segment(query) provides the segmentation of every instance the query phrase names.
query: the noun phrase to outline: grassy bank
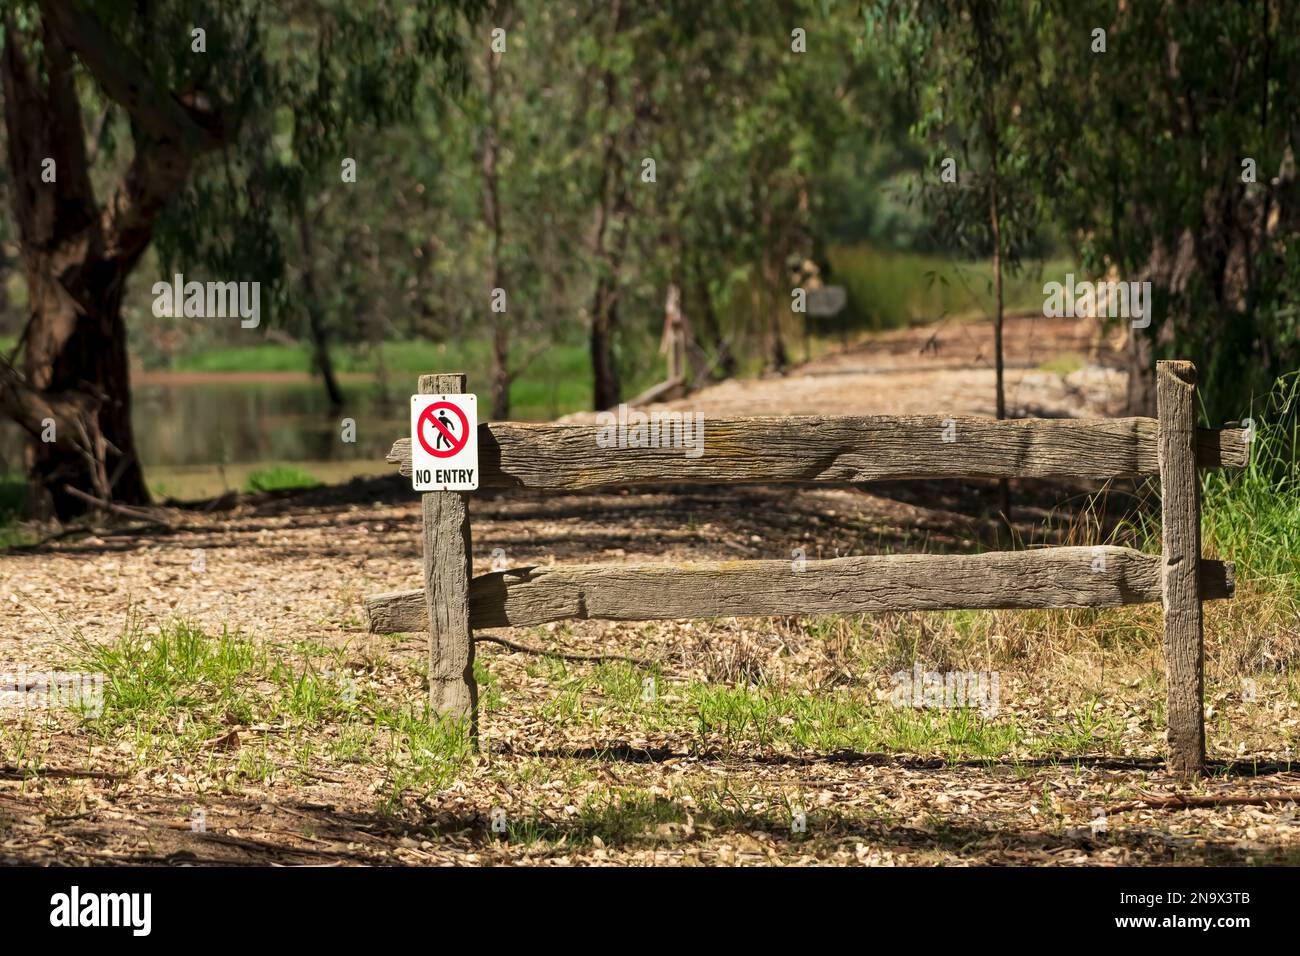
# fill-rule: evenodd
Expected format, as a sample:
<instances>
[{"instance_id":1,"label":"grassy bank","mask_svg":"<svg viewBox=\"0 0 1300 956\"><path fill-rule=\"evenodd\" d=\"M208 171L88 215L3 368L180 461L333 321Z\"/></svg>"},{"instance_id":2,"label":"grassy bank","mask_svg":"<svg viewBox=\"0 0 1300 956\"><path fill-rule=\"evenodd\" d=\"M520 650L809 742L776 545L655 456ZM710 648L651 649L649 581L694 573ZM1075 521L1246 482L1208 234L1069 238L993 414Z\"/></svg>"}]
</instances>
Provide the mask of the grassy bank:
<instances>
[{"instance_id":1,"label":"grassy bank","mask_svg":"<svg viewBox=\"0 0 1300 956\"><path fill-rule=\"evenodd\" d=\"M413 388L417 376L436 371L465 371L484 408L490 408L490 380L491 358L487 343L474 340L438 343L416 340L384 343L380 346L338 346L331 353L337 372L382 376L394 389ZM585 344L555 344L536 357L516 378L511 388L512 418L524 420L545 420L591 407L592 384L589 355ZM212 373L314 372L312 353L307 346L264 342L256 345L213 348L196 354L176 358L173 370ZM630 395L663 378L662 360L656 360L628 374L624 391ZM522 344L518 351L527 353L532 344Z\"/></svg>"}]
</instances>

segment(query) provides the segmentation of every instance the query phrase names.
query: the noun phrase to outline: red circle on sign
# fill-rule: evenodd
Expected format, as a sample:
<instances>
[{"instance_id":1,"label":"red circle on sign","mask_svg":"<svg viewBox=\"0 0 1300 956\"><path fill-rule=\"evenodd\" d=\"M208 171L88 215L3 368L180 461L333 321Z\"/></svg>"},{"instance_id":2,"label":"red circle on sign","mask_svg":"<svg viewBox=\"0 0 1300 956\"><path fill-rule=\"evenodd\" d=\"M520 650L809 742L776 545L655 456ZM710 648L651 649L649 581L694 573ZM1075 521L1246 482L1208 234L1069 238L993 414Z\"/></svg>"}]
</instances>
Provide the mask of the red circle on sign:
<instances>
[{"instance_id":1,"label":"red circle on sign","mask_svg":"<svg viewBox=\"0 0 1300 956\"><path fill-rule=\"evenodd\" d=\"M422 411L417 421L416 434L421 446L431 455L438 458L446 458L454 456L464 449L469 435L469 425L467 417L459 407L449 402L443 401L431 404ZM433 412L440 409L449 409L459 418L461 426L461 436L458 442L433 416ZM445 450L437 450L429 445L424 436L424 426L426 421L445 437L452 446Z\"/></svg>"}]
</instances>

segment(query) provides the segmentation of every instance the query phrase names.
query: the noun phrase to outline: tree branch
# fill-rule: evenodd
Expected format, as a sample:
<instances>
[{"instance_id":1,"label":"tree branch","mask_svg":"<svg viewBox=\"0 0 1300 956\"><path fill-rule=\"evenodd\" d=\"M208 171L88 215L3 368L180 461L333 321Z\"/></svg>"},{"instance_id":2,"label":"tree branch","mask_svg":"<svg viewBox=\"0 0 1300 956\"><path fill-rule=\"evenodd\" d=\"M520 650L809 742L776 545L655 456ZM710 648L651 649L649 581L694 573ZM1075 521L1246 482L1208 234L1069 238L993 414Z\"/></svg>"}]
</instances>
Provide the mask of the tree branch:
<instances>
[{"instance_id":1,"label":"tree branch","mask_svg":"<svg viewBox=\"0 0 1300 956\"><path fill-rule=\"evenodd\" d=\"M77 441L77 436L86 429L86 422L96 422L99 403L93 396L78 392L64 392L56 395L33 388L7 361L0 359L0 410L37 440L41 439L47 419L55 422L54 445L85 454L93 449Z\"/></svg>"},{"instance_id":2,"label":"tree branch","mask_svg":"<svg viewBox=\"0 0 1300 956\"><path fill-rule=\"evenodd\" d=\"M141 63L130 50L115 40L94 15L72 0L39 0L43 17L67 47L75 51L82 62L110 97L124 107L139 126L158 139L174 141L193 153L221 145L221 136L203 124L169 91L158 89Z\"/></svg>"}]
</instances>

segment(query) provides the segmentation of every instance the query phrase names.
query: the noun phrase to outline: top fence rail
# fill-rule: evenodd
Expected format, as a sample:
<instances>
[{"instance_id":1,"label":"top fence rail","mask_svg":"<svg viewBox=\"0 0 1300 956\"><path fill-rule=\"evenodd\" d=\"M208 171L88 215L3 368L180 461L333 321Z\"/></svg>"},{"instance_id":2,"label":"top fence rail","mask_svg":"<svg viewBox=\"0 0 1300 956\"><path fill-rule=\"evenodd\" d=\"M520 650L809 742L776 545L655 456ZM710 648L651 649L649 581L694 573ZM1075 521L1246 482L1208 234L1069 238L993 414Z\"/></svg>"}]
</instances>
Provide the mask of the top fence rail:
<instances>
[{"instance_id":1,"label":"top fence rail","mask_svg":"<svg viewBox=\"0 0 1300 956\"><path fill-rule=\"evenodd\" d=\"M736 418L709 418L701 423L688 413L669 413L655 424L669 434L661 435L640 423L641 432L610 440L609 425L492 422L479 425L480 487L578 491L648 483L858 482L881 480L945 478L1043 478L1106 479L1149 476L1159 474L1159 422L1154 418L996 420L974 417L915 416ZM1242 468L1248 461L1248 437L1244 428L1196 431L1196 464L1202 468ZM410 438L401 438L387 457L408 477L411 469ZM664 447L684 433L692 447Z\"/></svg>"}]
</instances>

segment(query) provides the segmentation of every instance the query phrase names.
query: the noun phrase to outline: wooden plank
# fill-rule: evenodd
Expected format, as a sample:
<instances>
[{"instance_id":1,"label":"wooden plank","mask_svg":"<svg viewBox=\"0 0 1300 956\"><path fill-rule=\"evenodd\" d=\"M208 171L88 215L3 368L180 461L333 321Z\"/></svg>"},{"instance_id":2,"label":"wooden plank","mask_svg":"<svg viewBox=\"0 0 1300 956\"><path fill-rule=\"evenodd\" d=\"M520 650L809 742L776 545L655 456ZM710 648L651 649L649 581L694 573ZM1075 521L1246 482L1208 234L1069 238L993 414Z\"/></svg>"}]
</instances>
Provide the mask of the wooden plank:
<instances>
[{"instance_id":1,"label":"wooden plank","mask_svg":"<svg viewBox=\"0 0 1300 956\"><path fill-rule=\"evenodd\" d=\"M426 587L420 592L424 615L421 629L429 628L429 680L431 706L435 713L469 718L475 733L477 717L477 689L473 673L474 651L470 619L469 586L472 575L471 535L466 493L443 491L422 494L424 579ZM418 394L455 394L464 392L466 384L465 374L422 375L418 382Z\"/></svg>"},{"instance_id":2,"label":"wooden plank","mask_svg":"<svg viewBox=\"0 0 1300 956\"><path fill-rule=\"evenodd\" d=\"M1198 468L1205 469L1227 468L1244 469L1249 464L1250 444L1246 437L1247 433L1245 428L1218 429L1196 429L1196 456Z\"/></svg>"},{"instance_id":3,"label":"wooden plank","mask_svg":"<svg viewBox=\"0 0 1300 956\"><path fill-rule=\"evenodd\" d=\"M1169 764L1173 771L1186 779L1201 774L1205 758L1203 707L1203 625L1199 574L1195 573L1201 553L1199 483L1196 461L1195 397L1196 369L1190 362L1161 361L1157 366L1157 402L1159 421L1159 454L1162 512L1162 599L1164 614L1164 644L1167 666L1167 693Z\"/></svg>"},{"instance_id":4,"label":"wooden plank","mask_svg":"<svg viewBox=\"0 0 1300 956\"><path fill-rule=\"evenodd\" d=\"M972 555L894 555L851 557L805 562L801 571L790 561L741 561L674 564L530 567L490 573L474 578L470 587L470 619L474 629L534 625L569 619L659 620L981 608L1023 608L1109 607L1161 601L1160 557L1121 547L1065 547ZM421 590L382 594L366 599L372 633L414 632L424 628L427 613ZM1232 565L1207 560L1202 566L1207 597L1231 597L1233 589Z\"/></svg>"},{"instance_id":5,"label":"wooden plank","mask_svg":"<svg viewBox=\"0 0 1300 956\"><path fill-rule=\"evenodd\" d=\"M493 422L479 425L481 487L580 490L650 482L695 483L745 483L799 481L853 482L925 478L990 478L1013 477L1104 479L1158 474L1157 421L1149 418L997 420L973 417L807 417L704 419L702 451L694 445L697 431L669 430L691 443L689 447L602 447L600 425ZM1244 467L1246 444L1236 433L1205 431L1202 449L1204 467ZM410 438L397 440L388 457L406 477L411 469ZM606 445L616 436L603 432Z\"/></svg>"}]
</instances>

